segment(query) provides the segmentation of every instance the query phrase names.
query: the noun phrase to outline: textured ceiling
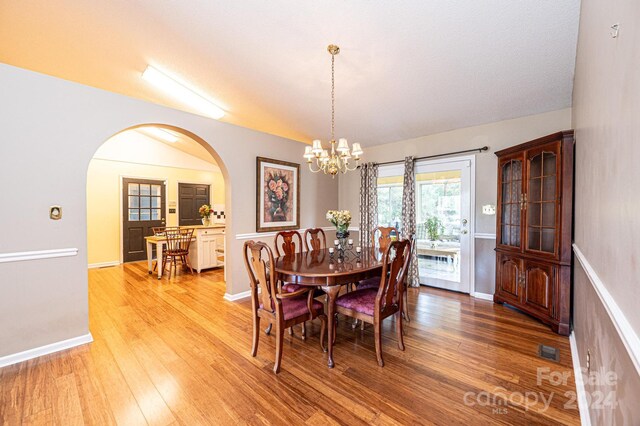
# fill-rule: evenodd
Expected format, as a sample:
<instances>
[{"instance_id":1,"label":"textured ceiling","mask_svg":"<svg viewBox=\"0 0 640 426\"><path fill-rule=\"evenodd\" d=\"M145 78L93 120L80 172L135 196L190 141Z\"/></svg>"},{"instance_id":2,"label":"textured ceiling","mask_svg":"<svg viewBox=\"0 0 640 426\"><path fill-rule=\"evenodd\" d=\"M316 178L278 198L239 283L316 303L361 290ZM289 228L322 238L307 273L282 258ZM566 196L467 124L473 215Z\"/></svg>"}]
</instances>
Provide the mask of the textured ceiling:
<instances>
[{"instance_id":1,"label":"textured ceiling","mask_svg":"<svg viewBox=\"0 0 640 426\"><path fill-rule=\"evenodd\" d=\"M306 142L314 138L329 139L330 109L330 57L325 48L330 43L339 44L342 51L336 58L336 135L367 146L421 136L453 129L570 107L580 0L470 0L424 1L315 0L161 1L154 0L120 1L93 0L21 1L0 1L0 61L51 75L189 111L187 107L163 95L139 77L149 63L187 80L228 112L223 121Z\"/></svg>"}]
</instances>

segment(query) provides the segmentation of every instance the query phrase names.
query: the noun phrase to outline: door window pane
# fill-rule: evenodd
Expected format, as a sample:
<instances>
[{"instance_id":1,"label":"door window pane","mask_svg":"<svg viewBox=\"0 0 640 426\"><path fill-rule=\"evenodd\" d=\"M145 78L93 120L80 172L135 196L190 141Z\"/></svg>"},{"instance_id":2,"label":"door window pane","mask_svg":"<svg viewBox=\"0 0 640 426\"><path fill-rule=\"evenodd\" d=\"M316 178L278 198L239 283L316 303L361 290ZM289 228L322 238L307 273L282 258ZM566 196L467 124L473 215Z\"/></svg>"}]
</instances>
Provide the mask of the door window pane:
<instances>
[{"instance_id":1,"label":"door window pane","mask_svg":"<svg viewBox=\"0 0 640 426\"><path fill-rule=\"evenodd\" d=\"M555 235L554 229L542 229L542 243L541 250L546 252L553 253L554 251L554 233Z\"/></svg>"},{"instance_id":2,"label":"door window pane","mask_svg":"<svg viewBox=\"0 0 640 426\"><path fill-rule=\"evenodd\" d=\"M152 209L151 220L160 220L161 218L161 213L160 209Z\"/></svg>"},{"instance_id":3,"label":"door window pane","mask_svg":"<svg viewBox=\"0 0 640 426\"><path fill-rule=\"evenodd\" d=\"M542 225L548 227L555 227L555 203L551 202L552 203L542 203Z\"/></svg>"},{"instance_id":4,"label":"door window pane","mask_svg":"<svg viewBox=\"0 0 640 426\"><path fill-rule=\"evenodd\" d=\"M529 173L530 177L540 177L542 173L542 156L543 155L539 154L530 159L529 166Z\"/></svg>"},{"instance_id":5,"label":"door window pane","mask_svg":"<svg viewBox=\"0 0 640 426\"><path fill-rule=\"evenodd\" d=\"M140 195L150 195L150 185L148 184L140 184Z\"/></svg>"},{"instance_id":6,"label":"door window pane","mask_svg":"<svg viewBox=\"0 0 640 426\"><path fill-rule=\"evenodd\" d=\"M140 209L140 219L141 221L150 220L151 215L150 213L150 209Z\"/></svg>"},{"instance_id":7,"label":"door window pane","mask_svg":"<svg viewBox=\"0 0 640 426\"><path fill-rule=\"evenodd\" d=\"M128 186L128 194L131 195L138 195L139 193L139 185L134 183L129 183Z\"/></svg>"},{"instance_id":8,"label":"door window pane","mask_svg":"<svg viewBox=\"0 0 640 426\"><path fill-rule=\"evenodd\" d=\"M128 199L129 204L128 207L131 208L138 208L139 206L139 197L135 196L129 196Z\"/></svg>"},{"instance_id":9,"label":"door window pane","mask_svg":"<svg viewBox=\"0 0 640 426\"><path fill-rule=\"evenodd\" d=\"M154 208L160 208L160 197L152 197L151 200L151 207Z\"/></svg>"},{"instance_id":10,"label":"door window pane","mask_svg":"<svg viewBox=\"0 0 640 426\"><path fill-rule=\"evenodd\" d=\"M145 208L149 208L150 206L150 197L140 197L140 207Z\"/></svg>"},{"instance_id":11,"label":"door window pane","mask_svg":"<svg viewBox=\"0 0 640 426\"><path fill-rule=\"evenodd\" d=\"M156 196L160 196L161 194L161 186L159 185L151 185L151 195Z\"/></svg>"},{"instance_id":12,"label":"door window pane","mask_svg":"<svg viewBox=\"0 0 640 426\"><path fill-rule=\"evenodd\" d=\"M529 179L529 192L527 195L528 202L532 202L541 201L542 197L541 192L541 178Z\"/></svg>"},{"instance_id":13,"label":"door window pane","mask_svg":"<svg viewBox=\"0 0 640 426\"><path fill-rule=\"evenodd\" d=\"M543 154L543 173L545 176L554 175L556 174L556 155L552 153L546 152L544 153Z\"/></svg>"},{"instance_id":14,"label":"door window pane","mask_svg":"<svg viewBox=\"0 0 640 426\"><path fill-rule=\"evenodd\" d=\"M540 203L529 203L528 208L528 213L529 225L536 226L540 226L541 224L541 208Z\"/></svg>"},{"instance_id":15,"label":"door window pane","mask_svg":"<svg viewBox=\"0 0 640 426\"><path fill-rule=\"evenodd\" d=\"M139 219L139 213L138 209L129 209L129 221L138 221Z\"/></svg>"},{"instance_id":16,"label":"door window pane","mask_svg":"<svg viewBox=\"0 0 640 426\"><path fill-rule=\"evenodd\" d=\"M556 185L556 180L555 175L551 177L547 177L543 178L543 188L542 201L555 201Z\"/></svg>"},{"instance_id":17,"label":"door window pane","mask_svg":"<svg viewBox=\"0 0 640 426\"><path fill-rule=\"evenodd\" d=\"M528 248L531 250L535 250L539 251L541 247L541 235L540 228L534 227L529 227L528 230Z\"/></svg>"}]
</instances>

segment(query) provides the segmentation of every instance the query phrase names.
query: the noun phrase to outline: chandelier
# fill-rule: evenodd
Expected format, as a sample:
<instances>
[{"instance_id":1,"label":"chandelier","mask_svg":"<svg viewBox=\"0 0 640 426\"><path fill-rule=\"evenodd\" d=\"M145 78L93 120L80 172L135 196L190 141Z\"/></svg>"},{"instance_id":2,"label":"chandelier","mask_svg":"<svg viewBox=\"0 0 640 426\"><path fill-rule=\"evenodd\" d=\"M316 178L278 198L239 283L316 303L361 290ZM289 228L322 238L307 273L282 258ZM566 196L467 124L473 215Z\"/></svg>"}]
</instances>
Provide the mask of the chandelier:
<instances>
[{"instance_id":1,"label":"chandelier","mask_svg":"<svg viewBox=\"0 0 640 426\"><path fill-rule=\"evenodd\" d=\"M334 134L335 110L335 88L334 67L335 57L340 51L339 47L335 45L329 45L327 50L331 55L331 129L330 152L326 149L324 149L320 140L314 140L312 146L307 146L303 156L307 161L309 168L313 173L317 173L321 171L334 177L338 173L343 173L356 170L361 156L363 152L359 143L354 143L351 150L345 137L339 139L336 147L336 142ZM317 166L314 170L313 162ZM350 164L352 158L354 162Z\"/></svg>"}]
</instances>

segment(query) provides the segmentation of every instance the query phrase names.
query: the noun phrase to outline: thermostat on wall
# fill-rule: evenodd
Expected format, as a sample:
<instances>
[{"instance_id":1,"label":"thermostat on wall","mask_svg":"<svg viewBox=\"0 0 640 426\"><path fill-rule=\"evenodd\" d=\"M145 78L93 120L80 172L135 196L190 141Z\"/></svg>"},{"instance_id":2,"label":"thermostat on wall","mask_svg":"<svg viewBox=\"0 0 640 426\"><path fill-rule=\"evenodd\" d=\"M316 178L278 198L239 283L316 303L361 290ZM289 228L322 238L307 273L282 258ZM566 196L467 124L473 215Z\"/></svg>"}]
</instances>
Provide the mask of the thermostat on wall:
<instances>
[{"instance_id":1,"label":"thermostat on wall","mask_svg":"<svg viewBox=\"0 0 640 426\"><path fill-rule=\"evenodd\" d=\"M496 213L496 206L494 205L483 205L482 208L482 213L485 215L495 215Z\"/></svg>"}]
</instances>

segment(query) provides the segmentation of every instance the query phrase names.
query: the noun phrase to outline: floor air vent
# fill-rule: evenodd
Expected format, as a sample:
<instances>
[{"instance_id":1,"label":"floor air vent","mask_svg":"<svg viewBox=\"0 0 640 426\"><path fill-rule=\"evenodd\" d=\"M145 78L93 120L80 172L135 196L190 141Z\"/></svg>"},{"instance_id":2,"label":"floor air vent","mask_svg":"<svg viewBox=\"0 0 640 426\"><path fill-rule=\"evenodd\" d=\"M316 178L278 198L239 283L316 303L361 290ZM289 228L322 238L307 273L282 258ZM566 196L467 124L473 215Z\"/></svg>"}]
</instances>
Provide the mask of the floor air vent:
<instances>
[{"instance_id":1,"label":"floor air vent","mask_svg":"<svg viewBox=\"0 0 640 426\"><path fill-rule=\"evenodd\" d=\"M538 355L539 357L557 362L559 361L559 349L554 347L541 344L540 343L538 350Z\"/></svg>"}]
</instances>

